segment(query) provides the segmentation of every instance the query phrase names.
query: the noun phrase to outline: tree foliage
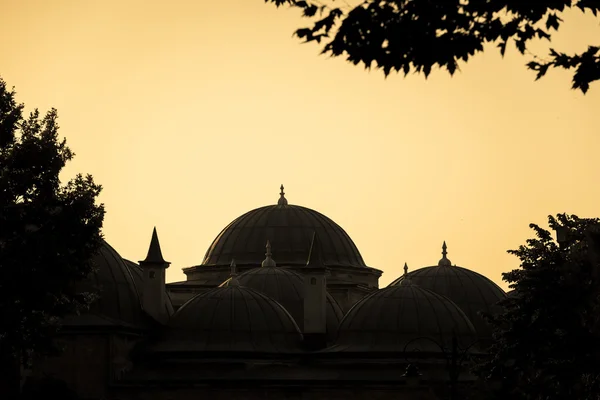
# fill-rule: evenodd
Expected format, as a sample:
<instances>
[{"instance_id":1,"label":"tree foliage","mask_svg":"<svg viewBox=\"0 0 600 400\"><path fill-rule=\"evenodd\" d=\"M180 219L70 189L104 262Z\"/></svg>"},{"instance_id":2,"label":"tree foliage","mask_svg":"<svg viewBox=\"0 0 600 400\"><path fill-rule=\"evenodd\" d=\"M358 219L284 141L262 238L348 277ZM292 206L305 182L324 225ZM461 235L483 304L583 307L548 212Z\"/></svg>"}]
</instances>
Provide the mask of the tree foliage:
<instances>
[{"instance_id":1,"label":"tree foliage","mask_svg":"<svg viewBox=\"0 0 600 400\"><path fill-rule=\"evenodd\" d=\"M537 237L528 240L527 244L509 252L520 258L521 267L504 274L503 279L514 289L516 294L503 301L503 313L490 319L495 327L495 343L492 347L489 359L479 367L478 371L485 379L496 380L502 383L496 398L521 400L562 399L598 399L600 395L600 270L599 249L600 219L583 219L573 215L560 214L555 217L549 216L549 224L552 229L567 235L560 244L554 241L551 233L535 224L530 225Z\"/></svg>"},{"instance_id":2,"label":"tree foliage","mask_svg":"<svg viewBox=\"0 0 600 400\"><path fill-rule=\"evenodd\" d=\"M58 138L57 111L53 109L42 118L36 109L25 119L23 115L23 104L16 104L14 90L9 91L4 81L0 79L0 352L5 356L20 357L28 351L44 352L50 348L50 338L57 328L60 318L86 307L91 299L89 293L77 293L74 283L88 275L92 269L91 259L98 251L102 242L101 229L104 216L104 207L95 203L101 189L90 176L79 175L62 185L58 175L69 160L74 156L64 140Z\"/></svg>"},{"instance_id":3,"label":"tree foliage","mask_svg":"<svg viewBox=\"0 0 600 400\"><path fill-rule=\"evenodd\" d=\"M468 61L471 56L483 51L485 44L494 42L503 56L509 43L514 42L520 54L529 54L527 46L534 38L552 40L552 34L560 29L562 12L570 8L577 8L583 12L590 11L595 17L600 9L600 0L549 0L536 2L512 0L366 0L354 7L343 1L331 0L328 5L316 0L264 0L279 6L287 4L302 10L302 15L312 20L310 26L296 30L295 35L307 42L323 42L322 52L334 56L345 55L348 61L356 65L362 64L367 68L381 68L386 76L392 71L402 72L406 75L412 71L428 76L434 67L445 68L452 76L458 68L458 61ZM600 43L579 54L567 54L551 48L546 60L535 56L526 66L536 73L536 80L544 76L550 68L574 69L572 87L586 93L591 82L600 79Z\"/></svg>"}]
</instances>

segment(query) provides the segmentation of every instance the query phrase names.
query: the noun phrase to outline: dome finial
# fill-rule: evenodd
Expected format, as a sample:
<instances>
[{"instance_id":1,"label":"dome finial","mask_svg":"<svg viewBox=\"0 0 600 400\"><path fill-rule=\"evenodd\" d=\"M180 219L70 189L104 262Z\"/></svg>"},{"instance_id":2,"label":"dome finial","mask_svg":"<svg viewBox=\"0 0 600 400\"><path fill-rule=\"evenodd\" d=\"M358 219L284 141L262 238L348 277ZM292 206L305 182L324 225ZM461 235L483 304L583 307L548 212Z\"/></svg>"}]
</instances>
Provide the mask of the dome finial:
<instances>
[{"instance_id":1,"label":"dome finial","mask_svg":"<svg viewBox=\"0 0 600 400\"><path fill-rule=\"evenodd\" d=\"M288 202L286 198L285 197L284 187L283 184L281 184L280 189L280 197L278 201L278 205L288 205Z\"/></svg>"},{"instance_id":2,"label":"dome finial","mask_svg":"<svg viewBox=\"0 0 600 400\"><path fill-rule=\"evenodd\" d=\"M451 266L451 262L447 257L448 252L447 251L447 246L445 241L444 240L442 247L442 256L443 256L438 263L438 266L442 267L445 266Z\"/></svg>"},{"instance_id":3,"label":"dome finial","mask_svg":"<svg viewBox=\"0 0 600 400\"><path fill-rule=\"evenodd\" d=\"M237 267L235 261L235 259L232 259L230 266L230 278L229 286L239 286L239 282L237 278L238 275L237 271Z\"/></svg>"},{"instance_id":4,"label":"dome finial","mask_svg":"<svg viewBox=\"0 0 600 400\"><path fill-rule=\"evenodd\" d=\"M262 267L275 267L276 265L275 261L272 258L271 245L269 240L267 240L266 247L265 260L261 263Z\"/></svg>"},{"instance_id":5,"label":"dome finial","mask_svg":"<svg viewBox=\"0 0 600 400\"><path fill-rule=\"evenodd\" d=\"M412 282L409 275L408 274L408 266L406 262L405 263L403 268L404 270L404 272L402 281L399 284L403 286L412 285Z\"/></svg>"}]
</instances>

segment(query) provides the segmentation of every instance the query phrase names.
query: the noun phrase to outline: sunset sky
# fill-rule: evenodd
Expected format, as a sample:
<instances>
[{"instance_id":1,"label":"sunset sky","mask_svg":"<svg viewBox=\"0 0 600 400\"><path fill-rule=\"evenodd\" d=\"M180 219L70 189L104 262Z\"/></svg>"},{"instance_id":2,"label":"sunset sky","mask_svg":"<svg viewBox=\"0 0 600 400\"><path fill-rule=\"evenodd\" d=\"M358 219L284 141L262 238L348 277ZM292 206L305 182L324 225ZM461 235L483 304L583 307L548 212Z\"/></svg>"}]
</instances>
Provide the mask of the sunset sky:
<instances>
[{"instance_id":1,"label":"sunset sky","mask_svg":"<svg viewBox=\"0 0 600 400\"><path fill-rule=\"evenodd\" d=\"M185 280L181 268L200 264L209 245L223 227L236 217L256 207L277 203L280 183L285 185L288 202L317 210L341 225L354 240L368 265L383 270L382 287L401 274L404 261L412 269L437 263L445 239L452 262L481 273L503 286L500 273L518 267L518 259L506 253L532 235L528 223L546 223L547 215L565 211L584 217L600 217L600 84L594 83L586 96L570 89L570 73L553 70L540 82L523 66L530 59L518 55L513 45L504 61L494 49L473 59L453 78L437 70L430 77L393 75L386 79L380 71L370 71L319 54L319 46L302 44L291 33L303 24L296 10L278 9L259 0L197 1L166 1L0 0L0 74L29 110L58 108L61 130L77 157L66 169L65 179L79 172L90 173L105 187L101 197L107 211L104 227L105 238L123 257L136 261L145 258L154 225L158 230L164 257L172 262L167 281ZM572 11L553 45L563 51L581 51L600 39L600 19Z\"/></svg>"}]
</instances>

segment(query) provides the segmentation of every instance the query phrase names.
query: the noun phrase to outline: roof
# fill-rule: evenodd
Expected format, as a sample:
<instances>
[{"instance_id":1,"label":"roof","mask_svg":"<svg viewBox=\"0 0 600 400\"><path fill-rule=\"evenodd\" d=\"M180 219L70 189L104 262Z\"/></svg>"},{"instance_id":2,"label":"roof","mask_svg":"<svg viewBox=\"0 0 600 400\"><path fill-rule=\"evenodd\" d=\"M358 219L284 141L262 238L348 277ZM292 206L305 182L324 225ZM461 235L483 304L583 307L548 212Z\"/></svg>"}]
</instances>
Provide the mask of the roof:
<instances>
[{"instance_id":1,"label":"roof","mask_svg":"<svg viewBox=\"0 0 600 400\"><path fill-rule=\"evenodd\" d=\"M286 309L295 320L300 329L303 330L304 318L304 277L298 273L289 269L281 267L260 267L245 272L236 277L239 285L253 289L277 301ZM326 297L326 325L328 340L334 340L336 336L339 325L343 317L343 313L339 305L331 295L327 292ZM230 278L221 285L223 287L229 284Z\"/></svg>"},{"instance_id":2,"label":"roof","mask_svg":"<svg viewBox=\"0 0 600 400\"><path fill-rule=\"evenodd\" d=\"M366 297L353 306L341 322L336 348L346 351L382 353L406 352L415 351L440 352L440 347L449 348L454 335L462 349L466 348L476 341L476 335L473 325L459 307L450 300L431 291L411 284L384 288Z\"/></svg>"},{"instance_id":3,"label":"roof","mask_svg":"<svg viewBox=\"0 0 600 400\"><path fill-rule=\"evenodd\" d=\"M505 292L496 284L484 276L474 271L457 266L434 266L422 268L411 272L408 275L413 284L447 297L459 306L467 316L481 336L486 337L491 336L491 329L480 313L495 313L498 309L497 303L506 298ZM389 285L393 286L400 284L403 281L404 275Z\"/></svg>"},{"instance_id":4,"label":"roof","mask_svg":"<svg viewBox=\"0 0 600 400\"><path fill-rule=\"evenodd\" d=\"M94 269L86 279L78 283L77 287L79 291L85 291L96 292L99 297L91 306L88 314L95 314L132 325L144 326L145 322L138 292L131 272L121 257L105 240L99 252L93 259ZM69 324L77 324L78 317L72 317ZM86 318L86 326L94 319ZM85 318L78 319L83 322Z\"/></svg>"},{"instance_id":5,"label":"roof","mask_svg":"<svg viewBox=\"0 0 600 400\"><path fill-rule=\"evenodd\" d=\"M252 289L238 286L216 288L196 296L183 305L173 316L169 324L170 329L168 339L155 348L164 351L201 352L205 353L232 352L281 353L298 351L302 340L302 336L293 318L279 303Z\"/></svg>"},{"instance_id":6,"label":"roof","mask_svg":"<svg viewBox=\"0 0 600 400\"><path fill-rule=\"evenodd\" d=\"M163 265L166 269L170 263L164 260L161 249L157 233L156 227L154 227L148 252L145 260L139 262L142 264L154 264Z\"/></svg>"},{"instance_id":7,"label":"roof","mask_svg":"<svg viewBox=\"0 0 600 400\"><path fill-rule=\"evenodd\" d=\"M232 259L236 260L237 265L259 265L265 258L264 245L268 239L272 245L274 257L280 265L293 266L305 265L308 259L313 233L318 234L322 249L322 259L326 266L343 266L366 267L362 257L349 235L337 224L329 218L315 210L287 203L282 193L283 202L280 198L279 204L262 207L250 211L235 219L221 231L206 252L202 265L217 266L228 266Z\"/></svg>"}]
</instances>

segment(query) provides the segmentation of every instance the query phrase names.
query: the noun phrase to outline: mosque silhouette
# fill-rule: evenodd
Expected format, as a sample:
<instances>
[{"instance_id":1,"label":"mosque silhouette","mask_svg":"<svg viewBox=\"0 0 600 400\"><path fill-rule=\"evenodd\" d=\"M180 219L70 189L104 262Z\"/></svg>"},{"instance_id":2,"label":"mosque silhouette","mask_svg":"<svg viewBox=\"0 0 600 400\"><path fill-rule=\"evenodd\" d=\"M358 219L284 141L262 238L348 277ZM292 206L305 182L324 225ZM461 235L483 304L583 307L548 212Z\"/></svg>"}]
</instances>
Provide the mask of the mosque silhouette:
<instances>
[{"instance_id":1,"label":"mosque silhouette","mask_svg":"<svg viewBox=\"0 0 600 400\"><path fill-rule=\"evenodd\" d=\"M100 296L87 313L66 318L58 340L65 352L35 362L24 386L46 376L62 381L81 399L196 399L205 396L212 399L423 399L467 398L480 383L469 371L469 364L485 353L493 339L482 314L493 314L507 293L483 275L451 263L445 241L439 263L411 271L404 264L404 274L384 288L379 289L380 270L367 266L350 236L330 218L314 210L288 203L282 186L278 203L247 211L224 228L209 247L201 264L183 269L188 280L166 284L164 274L170 263L164 260L155 228L146 258L138 263L123 259L106 241L94 260L95 270L80 286L82 291L97 290Z\"/></svg>"}]
</instances>

